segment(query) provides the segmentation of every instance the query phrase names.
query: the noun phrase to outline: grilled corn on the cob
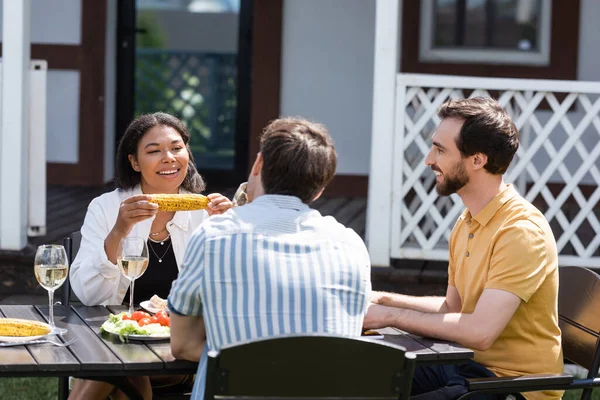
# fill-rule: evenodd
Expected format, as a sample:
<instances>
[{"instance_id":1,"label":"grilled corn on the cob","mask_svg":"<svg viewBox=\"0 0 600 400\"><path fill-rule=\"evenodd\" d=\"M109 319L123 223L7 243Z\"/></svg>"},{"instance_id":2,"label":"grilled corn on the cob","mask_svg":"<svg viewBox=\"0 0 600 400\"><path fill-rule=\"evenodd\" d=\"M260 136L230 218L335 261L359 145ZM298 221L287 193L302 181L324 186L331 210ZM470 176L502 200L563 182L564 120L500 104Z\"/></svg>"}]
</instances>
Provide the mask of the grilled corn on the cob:
<instances>
[{"instance_id":1,"label":"grilled corn on the cob","mask_svg":"<svg viewBox=\"0 0 600 400\"><path fill-rule=\"evenodd\" d=\"M6 318L0 318L0 336L22 337L44 335L50 333L51 328L46 324L37 321L20 319Z\"/></svg>"},{"instance_id":2,"label":"grilled corn on the cob","mask_svg":"<svg viewBox=\"0 0 600 400\"><path fill-rule=\"evenodd\" d=\"M153 194L151 197L151 202L159 204L158 211L181 211L205 209L210 201L206 196L198 194Z\"/></svg>"}]
</instances>

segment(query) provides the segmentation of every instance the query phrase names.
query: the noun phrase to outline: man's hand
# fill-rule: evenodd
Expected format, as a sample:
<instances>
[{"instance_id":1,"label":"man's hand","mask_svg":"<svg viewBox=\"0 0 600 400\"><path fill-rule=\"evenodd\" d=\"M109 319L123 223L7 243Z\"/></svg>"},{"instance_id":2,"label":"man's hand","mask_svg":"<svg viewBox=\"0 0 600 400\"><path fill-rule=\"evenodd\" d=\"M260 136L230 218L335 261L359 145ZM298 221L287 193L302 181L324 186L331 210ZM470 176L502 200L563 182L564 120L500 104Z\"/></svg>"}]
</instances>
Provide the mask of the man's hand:
<instances>
[{"instance_id":1,"label":"man's hand","mask_svg":"<svg viewBox=\"0 0 600 400\"><path fill-rule=\"evenodd\" d=\"M449 312L451 313L425 312L399 307L391 307L370 303L363 324L365 328L374 329L390 326L421 336L453 341L470 348L483 351L491 346L506 327L521 302L520 298L512 293L497 289L485 289L480 297L473 313ZM457 308L456 300L452 306Z\"/></svg>"},{"instance_id":2,"label":"man's hand","mask_svg":"<svg viewBox=\"0 0 600 400\"><path fill-rule=\"evenodd\" d=\"M388 319L391 315L389 307L384 306L372 303L369 303L363 324L364 328L369 329L376 329L383 328L389 326L389 322Z\"/></svg>"},{"instance_id":3,"label":"man's hand","mask_svg":"<svg viewBox=\"0 0 600 400\"><path fill-rule=\"evenodd\" d=\"M209 216L214 215L221 214L232 208L233 204L228 198L224 196L219 193L213 193L206 196L209 198L210 202L206 210L208 212Z\"/></svg>"},{"instance_id":4,"label":"man's hand","mask_svg":"<svg viewBox=\"0 0 600 400\"><path fill-rule=\"evenodd\" d=\"M383 304L384 299L386 294L385 292L372 291L371 294L370 298L370 302L374 304Z\"/></svg>"}]
</instances>

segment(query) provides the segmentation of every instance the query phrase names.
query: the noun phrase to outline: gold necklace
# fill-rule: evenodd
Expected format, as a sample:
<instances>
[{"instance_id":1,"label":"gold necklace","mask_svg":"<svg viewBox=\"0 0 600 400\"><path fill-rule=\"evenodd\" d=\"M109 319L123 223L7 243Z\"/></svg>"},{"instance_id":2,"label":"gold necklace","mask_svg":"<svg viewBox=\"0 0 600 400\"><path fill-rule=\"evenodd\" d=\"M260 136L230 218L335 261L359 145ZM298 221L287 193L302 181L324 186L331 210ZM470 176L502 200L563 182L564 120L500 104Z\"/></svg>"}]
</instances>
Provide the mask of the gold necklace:
<instances>
[{"instance_id":1,"label":"gold necklace","mask_svg":"<svg viewBox=\"0 0 600 400\"><path fill-rule=\"evenodd\" d=\"M167 227L165 226L163 229L157 232L150 232L150 236L155 237L153 236L157 236L163 232L166 231Z\"/></svg>"}]
</instances>

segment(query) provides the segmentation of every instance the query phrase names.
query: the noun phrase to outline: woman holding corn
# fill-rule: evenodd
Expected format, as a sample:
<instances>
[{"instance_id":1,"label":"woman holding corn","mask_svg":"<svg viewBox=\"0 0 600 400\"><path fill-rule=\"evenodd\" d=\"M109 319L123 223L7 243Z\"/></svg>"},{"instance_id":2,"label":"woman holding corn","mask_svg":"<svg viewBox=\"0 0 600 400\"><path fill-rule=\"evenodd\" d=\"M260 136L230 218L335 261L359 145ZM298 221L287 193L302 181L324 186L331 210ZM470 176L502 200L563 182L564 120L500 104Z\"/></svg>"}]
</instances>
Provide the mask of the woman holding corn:
<instances>
[{"instance_id":1,"label":"woman holding corn","mask_svg":"<svg viewBox=\"0 0 600 400\"><path fill-rule=\"evenodd\" d=\"M153 202L152 194L196 194L205 190L205 184L195 167L189 144L190 136L182 121L168 114L159 112L140 116L129 125L118 147L116 159L115 183L117 188L96 198L90 204L81 231L82 239L80 248L71 266L70 280L73 291L85 305L111 304L121 304L127 294L129 282L120 272L117 266L117 248L121 239L130 236L148 238L149 265L144 275L136 280L135 303L149 299L154 294L167 298L172 282L177 276L187 243L193 231L210 215L223 213L232 206L231 200L217 193L209 194L206 209L188 211L184 200L176 199L180 204L170 204L167 209L178 209L183 211L159 211L158 204ZM72 397L103 398L113 389L109 384L89 381L79 383L79 390L75 390ZM138 386L144 386L148 390L147 382L138 382Z\"/></svg>"},{"instance_id":2,"label":"woman holding corn","mask_svg":"<svg viewBox=\"0 0 600 400\"><path fill-rule=\"evenodd\" d=\"M74 292L84 305L113 304L122 304L130 283L120 272L116 265L116 251L121 239L128 236L148 238L150 262L146 273L136 281L135 302L148 300L154 293L166 299L172 282L176 277L188 241L194 229L210 215L222 213L233 206L230 200L219 194L211 194L207 196L210 202L205 210L158 212L158 204L151 202L153 194L200 193L205 189L204 181L195 168L193 157L189 147L189 133L181 121L167 113L154 113L140 116L129 125L118 147L116 161L115 182L117 189L99 196L90 203L81 231L82 237L81 246L71 267L70 280Z\"/></svg>"}]
</instances>

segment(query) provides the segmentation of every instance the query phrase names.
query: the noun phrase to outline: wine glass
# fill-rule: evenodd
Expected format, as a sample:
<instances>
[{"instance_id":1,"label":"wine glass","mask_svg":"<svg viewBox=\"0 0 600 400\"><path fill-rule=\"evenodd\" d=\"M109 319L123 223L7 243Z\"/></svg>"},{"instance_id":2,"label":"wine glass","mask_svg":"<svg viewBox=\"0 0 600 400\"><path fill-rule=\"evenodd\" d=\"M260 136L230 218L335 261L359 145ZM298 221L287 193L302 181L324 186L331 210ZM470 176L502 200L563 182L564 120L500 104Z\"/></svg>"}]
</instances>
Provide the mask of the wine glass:
<instances>
[{"instance_id":1,"label":"wine glass","mask_svg":"<svg viewBox=\"0 0 600 400\"><path fill-rule=\"evenodd\" d=\"M54 321L53 307L54 299L54 291L64 283L68 275L68 263L66 251L62 245L42 245L37 248L34 261L34 271L36 279L41 286L48 291L49 299L49 323L52 329L52 333L62 335L68 331L63 328L56 328Z\"/></svg>"},{"instance_id":2,"label":"wine glass","mask_svg":"<svg viewBox=\"0 0 600 400\"><path fill-rule=\"evenodd\" d=\"M248 199L246 191L248 182L244 182L240 184L233 197L233 207L241 206L248 203Z\"/></svg>"},{"instance_id":3,"label":"wine glass","mask_svg":"<svg viewBox=\"0 0 600 400\"><path fill-rule=\"evenodd\" d=\"M144 274L148 266L149 260L148 249L147 244L145 239L138 237L125 237L120 242L117 251L117 264L121 272L130 282L130 291L129 314L131 315L134 311L134 284L135 280Z\"/></svg>"}]
</instances>

